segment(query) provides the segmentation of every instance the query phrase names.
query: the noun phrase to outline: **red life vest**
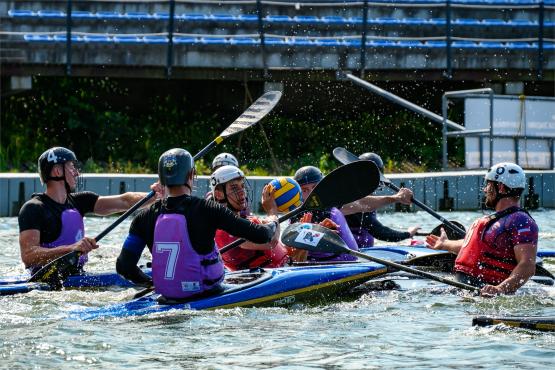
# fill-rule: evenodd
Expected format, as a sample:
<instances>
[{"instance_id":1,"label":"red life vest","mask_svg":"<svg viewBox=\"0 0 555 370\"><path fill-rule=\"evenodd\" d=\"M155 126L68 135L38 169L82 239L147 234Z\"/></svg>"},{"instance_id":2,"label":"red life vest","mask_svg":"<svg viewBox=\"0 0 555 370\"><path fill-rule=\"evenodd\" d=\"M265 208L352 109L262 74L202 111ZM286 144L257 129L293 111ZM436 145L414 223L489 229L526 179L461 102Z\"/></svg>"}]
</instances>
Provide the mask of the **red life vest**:
<instances>
[{"instance_id":1,"label":"red life vest","mask_svg":"<svg viewBox=\"0 0 555 370\"><path fill-rule=\"evenodd\" d=\"M285 246L279 240L275 240L272 250L252 250L239 247L233 249L223 254L222 257L225 267L232 271L262 267L272 268L281 267L285 265L289 258ZM217 230L215 238L216 244L219 249L239 238L231 235L223 230ZM255 217L248 217L251 222L260 224L260 220Z\"/></svg>"},{"instance_id":2,"label":"red life vest","mask_svg":"<svg viewBox=\"0 0 555 370\"><path fill-rule=\"evenodd\" d=\"M521 209L514 207L493 215L481 218L474 222L467 233L460 251L456 259L454 270L469 275L482 281L487 284L497 285L508 278L517 264L515 253L512 245L508 244L504 245L498 245L486 242L484 236L489 227L500 218L505 217L514 212L521 211Z\"/></svg>"}]
</instances>

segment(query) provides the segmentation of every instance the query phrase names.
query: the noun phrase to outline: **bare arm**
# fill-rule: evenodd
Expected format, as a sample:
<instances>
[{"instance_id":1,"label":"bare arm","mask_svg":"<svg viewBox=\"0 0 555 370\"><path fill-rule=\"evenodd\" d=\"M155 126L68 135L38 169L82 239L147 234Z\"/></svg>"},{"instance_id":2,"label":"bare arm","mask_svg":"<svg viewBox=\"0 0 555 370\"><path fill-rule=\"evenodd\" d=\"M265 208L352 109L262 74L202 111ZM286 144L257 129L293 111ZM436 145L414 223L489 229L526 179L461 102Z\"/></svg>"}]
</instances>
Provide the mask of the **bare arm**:
<instances>
[{"instance_id":1,"label":"bare arm","mask_svg":"<svg viewBox=\"0 0 555 370\"><path fill-rule=\"evenodd\" d=\"M487 285L481 290L481 294L485 296L512 293L514 292L523 285L535 274L537 246L533 244L520 244L514 247L515 257L517 261L517 265L513 270L509 277L499 284L497 286Z\"/></svg>"},{"instance_id":2,"label":"bare arm","mask_svg":"<svg viewBox=\"0 0 555 370\"><path fill-rule=\"evenodd\" d=\"M351 203L345 205L341 208L341 212L345 215L354 214L364 212L370 212L388 205L395 203L410 204L414 193L409 188L402 188L395 195L385 196L374 196L370 195Z\"/></svg>"},{"instance_id":3,"label":"bare arm","mask_svg":"<svg viewBox=\"0 0 555 370\"><path fill-rule=\"evenodd\" d=\"M438 236L431 234L426 237L426 246L431 249L440 250L445 250L458 256L458 254L463 245L464 239L454 240L449 240L443 228L441 230L441 236Z\"/></svg>"},{"instance_id":4,"label":"bare arm","mask_svg":"<svg viewBox=\"0 0 555 370\"><path fill-rule=\"evenodd\" d=\"M132 207L136 203L145 197L148 193L136 192L128 192L120 195L108 196L100 196L95 204L94 211L95 214L104 216L119 212L123 212ZM152 202L153 200L147 203L147 204Z\"/></svg>"},{"instance_id":5,"label":"bare arm","mask_svg":"<svg viewBox=\"0 0 555 370\"><path fill-rule=\"evenodd\" d=\"M112 196L100 196L95 204L94 211L95 214L103 216L126 211L142 199L147 196L147 193L139 192L127 192L123 194ZM150 186L151 190L155 191L156 195L144 204L141 208L148 206L156 200L165 196L165 189L157 182Z\"/></svg>"},{"instance_id":6,"label":"bare arm","mask_svg":"<svg viewBox=\"0 0 555 370\"><path fill-rule=\"evenodd\" d=\"M262 244L258 244L248 241L244 242L240 247L244 249L257 250L270 250L276 246L279 240L280 232L280 226L278 222L276 232L270 242ZM262 224L266 224L277 220L277 216L271 216L261 221Z\"/></svg>"},{"instance_id":7,"label":"bare arm","mask_svg":"<svg viewBox=\"0 0 555 370\"><path fill-rule=\"evenodd\" d=\"M45 248L40 246L40 230L31 229L21 232L19 238L21 258L26 267L35 266L41 266L61 256L73 251L78 251L85 253L97 248L96 242L91 238L85 238L71 245L60 246L53 248Z\"/></svg>"}]
</instances>

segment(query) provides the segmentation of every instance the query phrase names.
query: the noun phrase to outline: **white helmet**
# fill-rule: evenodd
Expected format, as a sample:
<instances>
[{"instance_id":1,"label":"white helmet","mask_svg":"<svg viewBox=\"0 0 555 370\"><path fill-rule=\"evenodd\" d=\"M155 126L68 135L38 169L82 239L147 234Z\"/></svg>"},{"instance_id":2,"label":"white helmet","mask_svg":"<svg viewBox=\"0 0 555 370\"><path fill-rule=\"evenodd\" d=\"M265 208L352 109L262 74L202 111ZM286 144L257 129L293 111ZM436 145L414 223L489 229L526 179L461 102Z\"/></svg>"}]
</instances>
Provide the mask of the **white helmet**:
<instances>
[{"instance_id":1,"label":"white helmet","mask_svg":"<svg viewBox=\"0 0 555 370\"><path fill-rule=\"evenodd\" d=\"M242 170L237 167L229 165L224 165L213 172L210 178L210 184L212 192L213 193L216 187L221 184L224 184L232 180L239 178L244 178L245 176Z\"/></svg>"},{"instance_id":2,"label":"white helmet","mask_svg":"<svg viewBox=\"0 0 555 370\"><path fill-rule=\"evenodd\" d=\"M503 162L505 163L500 163L493 166L489 169L485 176L485 180L490 181L499 182L512 189L524 189L526 185L526 179L524 171L521 167L516 164L508 162Z\"/></svg>"},{"instance_id":3,"label":"white helmet","mask_svg":"<svg viewBox=\"0 0 555 370\"><path fill-rule=\"evenodd\" d=\"M235 156L229 153L219 153L214 159L212 163L212 168L213 170L222 166L229 165L237 167L239 167L239 165L238 161Z\"/></svg>"}]
</instances>

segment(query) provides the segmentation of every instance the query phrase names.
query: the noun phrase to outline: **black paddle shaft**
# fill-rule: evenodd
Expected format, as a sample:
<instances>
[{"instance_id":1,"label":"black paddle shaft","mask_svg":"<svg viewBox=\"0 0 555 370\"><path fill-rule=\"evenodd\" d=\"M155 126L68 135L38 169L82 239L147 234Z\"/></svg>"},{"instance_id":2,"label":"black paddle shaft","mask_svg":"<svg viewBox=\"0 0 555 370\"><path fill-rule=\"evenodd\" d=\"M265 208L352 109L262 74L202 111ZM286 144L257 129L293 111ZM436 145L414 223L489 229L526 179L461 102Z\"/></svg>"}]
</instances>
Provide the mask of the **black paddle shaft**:
<instances>
[{"instance_id":1,"label":"black paddle shaft","mask_svg":"<svg viewBox=\"0 0 555 370\"><path fill-rule=\"evenodd\" d=\"M458 235L461 239L465 237L466 232L462 229L436 212L428 206L413 197L411 200L412 203L429 213L433 216L439 220L446 226ZM388 180L384 184L391 189L397 192L401 189L400 188Z\"/></svg>"},{"instance_id":2,"label":"black paddle shaft","mask_svg":"<svg viewBox=\"0 0 555 370\"><path fill-rule=\"evenodd\" d=\"M457 234L458 237L462 239L465 236L466 232L462 229L440 215L432 209L423 203L413 197L411 200L412 203L424 210L439 220L443 223L450 229ZM350 163L356 161L361 161L358 157L344 148L338 147L333 150L333 155L339 162L343 164ZM400 189L382 174L380 174L380 181L385 185L394 191L398 192Z\"/></svg>"},{"instance_id":3,"label":"black paddle shaft","mask_svg":"<svg viewBox=\"0 0 555 370\"><path fill-rule=\"evenodd\" d=\"M317 224L306 224L298 223L287 226L282 236L282 240L285 244L296 248L310 251L342 254L346 253L390 267L407 272L459 288L479 293L480 289L476 287L449 279L427 272L416 269L391 261L368 255L348 248L345 243L339 236L329 229ZM324 235L318 240L304 240L304 238L299 238L300 233L305 229L309 232L316 232Z\"/></svg>"},{"instance_id":4,"label":"black paddle shaft","mask_svg":"<svg viewBox=\"0 0 555 370\"><path fill-rule=\"evenodd\" d=\"M257 123L267 115L274 108L281 98L282 93L278 91L269 91L264 94L252 104L231 124L215 139L192 158L196 160L200 158L223 141L227 137L231 136L243 131ZM72 251L58 258L44 266L31 277L28 281L30 282L43 281L47 280L49 284L59 287L61 283L74 269L73 265L76 265L79 257L81 253L77 251ZM97 236L94 241L99 241L122 222L135 211L142 206L155 195L155 191L150 191L146 196L130 208Z\"/></svg>"},{"instance_id":5,"label":"black paddle shaft","mask_svg":"<svg viewBox=\"0 0 555 370\"><path fill-rule=\"evenodd\" d=\"M456 281L423 271L416 269L391 261L385 260L380 258L367 255L363 253L346 248L345 253L348 253L358 257L391 267L420 276L456 287L478 293L480 292L480 288L467 284Z\"/></svg>"}]
</instances>

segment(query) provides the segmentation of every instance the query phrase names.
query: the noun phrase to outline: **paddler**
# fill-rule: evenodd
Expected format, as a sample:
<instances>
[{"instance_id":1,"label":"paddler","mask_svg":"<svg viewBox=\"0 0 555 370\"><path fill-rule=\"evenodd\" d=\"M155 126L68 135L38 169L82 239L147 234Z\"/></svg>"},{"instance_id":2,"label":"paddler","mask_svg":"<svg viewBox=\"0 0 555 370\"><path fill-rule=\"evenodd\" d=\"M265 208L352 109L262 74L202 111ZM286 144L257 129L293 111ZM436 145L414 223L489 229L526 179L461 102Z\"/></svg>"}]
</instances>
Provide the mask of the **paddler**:
<instances>
[{"instance_id":1,"label":"paddler","mask_svg":"<svg viewBox=\"0 0 555 370\"><path fill-rule=\"evenodd\" d=\"M484 190L486 207L494 209L495 213L476 220L469 229L464 239L458 240L449 240L443 229L440 236L430 235L425 239L429 248L442 250L446 250L457 255L454 268L456 280L476 286L481 287L481 294L485 296L513 293L533 276L535 272L538 237L538 228L535 221L524 209L520 208L520 198L526 185L526 178L525 173L521 167L513 163L504 162L495 165L486 172Z\"/></svg>"},{"instance_id":2,"label":"paddler","mask_svg":"<svg viewBox=\"0 0 555 370\"><path fill-rule=\"evenodd\" d=\"M41 181L46 187L45 193L35 193L21 208L18 219L20 232L19 237L22 263L33 273L49 262L72 251L78 251L82 252L79 262L78 269L82 268L88 257L88 252L99 247L94 239L85 236L83 218L88 213L93 213L99 215L108 215L126 210L146 196L146 193L130 192L115 196L101 196L90 191L75 192L79 180L78 160L73 151L63 147L54 147L43 152L38 160L38 168Z\"/></svg>"},{"instance_id":3,"label":"paddler","mask_svg":"<svg viewBox=\"0 0 555 370\"><path fill-rule=\"evenodd\" d=\"M396 242L411 238L415 235L420 228L419 226L411 226L405 231L401 231L390 228L384 225L378 220L376 209L398 202L403 204L407 204L405 200L409 199L409 204L413 194L411 190L407 188L402 188L397 194L389 196L371 196L370 199L375 202L371 211L352 214L346 216L347 222L360 248L374 246L374 239L377 239L388 242ZM374 162L381 173L384 174L384 164L382 158L376 153L369 152L358 156L362 160L368 160Z\"/></svg>"},{"instance_id":4,"label":"paddler","mask_svg":"<svg viewBox=\"0 0 555 370\"><path fill-rule=\"evenodd\" d=\"M151 281L136 265L146 244L152 253L152 273L155 290L165 298L177 300L195 296L212 294L221 291L221 283L224 277L224 265L214 241L217 229L225 230L232 235L262 244L271 242L279 237L279 225L275 216L269 216L269 222L265 224L257 224L241 218L226 207L215 202L192 196L192 190L195 173L193 157L184 149L176 148L163 153L159 159L158 172L160 183L164 186L167 198L157 201L150 208L140 211L133 221L117 262L117 271L126 278L138 284L148 285Z\"/></svg>"},{"instance_id":5,"label":"paddler","mask_svg":"<svg viewBox=\"0 0 555 370\"><path fill-rule=\"evenodd\" d=\"M403 188L396 195L390 196L367 196L357 201L342 206L341 209L333 208L319 212L310 212L303 214L298 221L305 222L315 222L319 223L323 226L333 229L335 228L343 239L348 247L353 250L358 250L359 246L347 223L346 216L359 213L372 211L393 201L405 204L409 204L412 197L412 190ZM305 166L297 170L294 177L301 187L303 195L303 199L306 199L323 177L321 170L313 166ZM356 257L349 254L333 255L329 253L313 252L308 252L308 260L321 261L356 260ZM324 220L324 224L320 223Z\"/></svg>"},{"instance_id":6,"label":"paddler","mask_svg":"<svg viewBox=\"0 0 555 370\"><path fill-rule=\"evenodd\" d=\"M213 159L211 167L213 173L218 169L223 166L233 166L239 168L239 163L237 159L234 155L229 153L224 152L219 154ZM250 215L251 211L247 204L247 208L241 211L241 216L244 217ZM213 200L213 191L211 190L205 194L205 199L209 200Z\"/></svg>"},{"instance_id":7,"label":"paddler","mask_svg":"<svg viewBox=\"0 0 555 370\"><path fill-rule=\"evenodd\" d=\"M238 216L257 224L267 223L269 219L262 219L249 214L245 216L249 203L246 178L242 170L233 165L224 165L216 170L210 177L210 182L213 198L217 202L225 206ZM232 271L262 267L274 268L284 266L289 260L286 248L277 238L268 243L262 244L256 244L248 241L222 255L225 266ZM270 185L266 185L263 190L262 199L262 205L268 215L277 215L278 211L276 204L270 193ZM217 247L221 248L237 239L237 237L224 230L217 230L215 239Z\"/></svg>"}]
</instances>

